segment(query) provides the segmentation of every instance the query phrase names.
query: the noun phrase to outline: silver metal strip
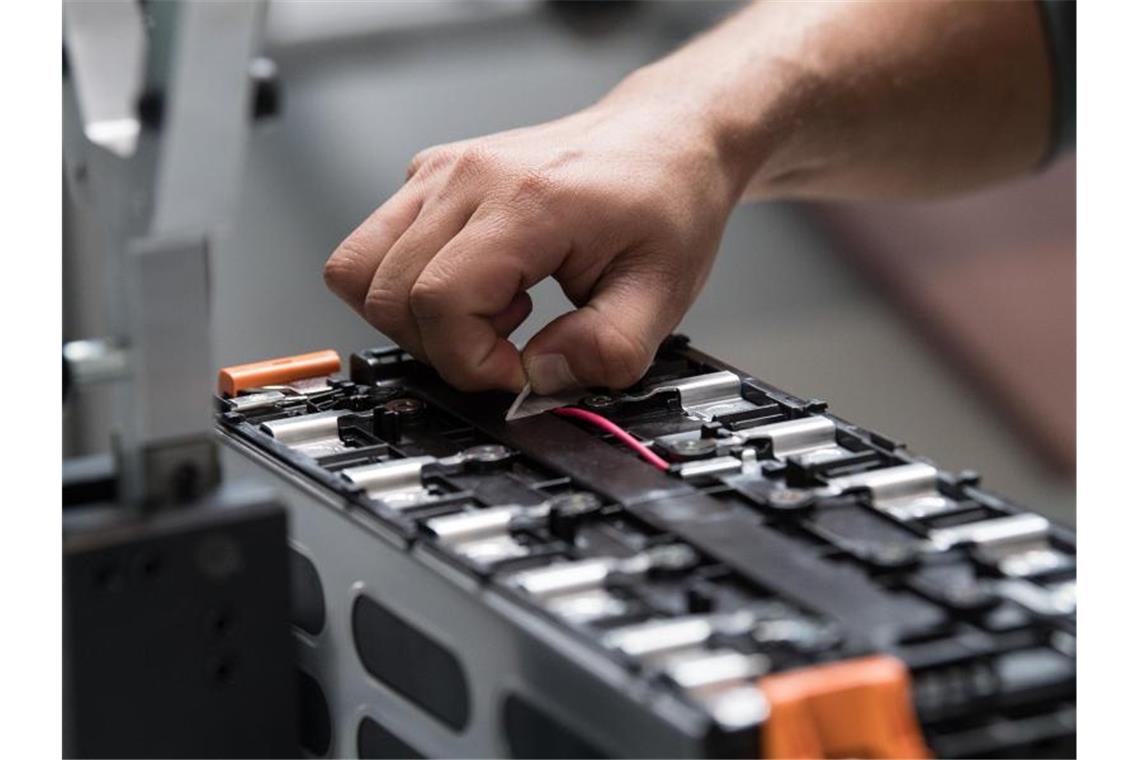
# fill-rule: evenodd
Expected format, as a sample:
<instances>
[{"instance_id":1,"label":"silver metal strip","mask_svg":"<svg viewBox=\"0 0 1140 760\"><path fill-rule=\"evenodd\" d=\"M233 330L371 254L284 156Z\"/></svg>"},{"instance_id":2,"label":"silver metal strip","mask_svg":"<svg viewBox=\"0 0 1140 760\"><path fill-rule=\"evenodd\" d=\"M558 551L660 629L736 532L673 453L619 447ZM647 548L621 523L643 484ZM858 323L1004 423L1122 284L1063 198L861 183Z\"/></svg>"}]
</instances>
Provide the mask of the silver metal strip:
<instances>
[{"instance_id":1,"label":"silver metal strip","mask_svg":"<svg viewBox=\"0 0 1140 760\"><path fill-rule=\"evenodd\" d=\"M529 555L529 549L509 535L500 535L492 537L473 540L460 543L455 546L456 551L473 561L485 565L509 559L523 557Z\"/></svg>"},{"instance_id":2,"label":"silver metal strip","mask_svg":"<svg viewBox=\"0 0 1140 760\"><path fill-rule=\"evenodd\" d=\"M984 556L991 561L998 561L1011 556L1048 548L1049 521L1040 515L1026 513L930 531L928 538L930 544L937 549L945 550L964 543L973 543Z\"/></svg>"},{"instance_id":3,"label":"silver metal strip","mask_svg":"<svg viewBox=\"0 0 1140 760\"><path fill-rule=\"evenodd\" d=\"M599 588L604 584L606 578L617 562L612 557L562 563L546 567L522 571L510 577L508 582L534 596L542 598Z\"/></svg>"},{"instance_id":4,"label":"silver metal strip","mask_svg":"<svg viewBox=\"0 0 1140 760\"><path fill-rule=\"evenodd\" d=\"M679 392L682 408L689 414L710 420L715 416L755 408L753 404L743 400L741 392L741 382L739 376L729 370L692 377L675 383L673 387Z\"/></svg>"},{"instance_id":5,"label":"silver metal strip","mask_svg":"<svg viewBox=\"0 0 1140 760\"><path fill-rule=\"evenodd\" d=\"M836 449L840 452L846 451L836 445L836 428L833 420L820 416L810 416L804 418L769 424L737 431L735 435L746 441L753 441L757 439L767 439L771 441L773 455L780 459L790 456L826 449Z\"/></svg>"},{"instance_id":6,"label":"silver metal strip","mask_svg":"<svg viewBox=\"0 0 1140 760\"><path fill-rule=\"evenodd\" d=\"M289 445L305 443L335 435L339 439L337 420L348 412L344 410L333 410L269 421L261 424L261 429L282 443Z\"/></svg>"},{"instance_id":7,"label":"silver metal strip","mask_svg":"<svg viewBox=\"0 0 1140 760\"><path fill-rule=\"evenodd\" d=\"M717 723L729 730L740 729L756 725L765 721L770 713L770 706L762 691L753 684L746 684L714 690L710 693L698 693L698 699L703 702Z\"/></svg>"},{"instance_id":8,"label":"silver metal strip","mask_svg":"<svg viewBox=\"0 0 1140 760\"><path fill-rule=\"evenodd\" d=\"M682 479L687 479L724 473L739 472L744 464L741 459L729 455L726 456L688 462L680 465L678 469L679 474Z\"/></svg>"},{"instance_id":9,"label":"silver metal strip","mask_svg":"<svg viewBox=\"0 0 1140 760\"><path fill-rule=\"evenodd\" d=\"M579 593L557 596L548 600L545 606L552 612L574 623L587 623L624 614L628 609L628 605L625 601L602 589L597 589Z\"/></svg>"},{"instance_id":10,"label":"silver metal strip","mask_svg":"<svg viewBox=\"0 0 1140 760\"><path fill-rule=\"evenodd\" d=\"M922 463L913 463L829 479L827 490L836 494L864 488L871 492L873 504L876 508L902 520L908 520L931 516L951 511L958 507L954 501L946 498L938 492L937 469L930 465Z\"/></svg>"},{"instance_id":11,"label":"silver metal strip","mask_svg":"<svg viewBox=\"0 0 1140 760\"><path fill-rule=\"evenodd\" d=\"M1000 572L1007 577L1031 577L1074 566L1072 558L1068 555L1050 548L1046 549L1034 548L1023 552L1004 557L998 564Z\"/></svg>"},{"instance_id":12,"label":"silver metal strip","mask_svg":"<svg viewBox=\"0 0 1140 760\"><path fill-rule=\"evenodd\" d=\"M403 509L422 504L430 497L422 482L422 469L424 465L435 463L437 458L429 456L419 456L348 468L342 471L342 476L354 484L364 488L370 498L385 502L389 506L398 509Z\"/></svg>"},{"instance_id":13,"label":"silver metal strip","mask_svg":"<svg viewBox=\"0 0 1140 760\"><path fill-rule=\"evenodd\" d=\"M239 412L245 412L270 406L286 399L286 395L279 391L266 391L238 396L225 400L231 410Z\"/></svg>"},{"instance_id":14,"label":"silver metal strip","mask_svg":"<svg viewBox=\"0 0 1140 760\"><path fill-rule=\"evenodd\" d=\"M613 630L604 637L604 643L607 647L619 650L629 656L641 658L663 654L702 644L710 637L714 630L711 618L707 616L687 616L666 620L655 620Z\"/></svg>"},{"instance_id":15,"label":"silver metal strip","mask_svg":"<svg viewBox=\"0 0 1140 760\"><path fill-rule=\"evenodd\" d=\"M1060 616L1074 614L1077 606L1075 581L1070 581L1051 587L1043 587L1022 579L1000 581L998 586L1002 594L1008 599L1035 613L1046 616Z\"/></svg>"},{"instance_id":16,"label":"silver metal strip","mask_svg":"<svg viewBox=\"0 0 1140 760\"><path fill-rule=\"evenodd\" d=\"M918 495L935 491L937 487L937 470L931 465L920 463L912 463L893 467L834 478L828 482L829 488L839 493L861 488L869 489L877 501L887 501L903 498L911 498Z\"/></svg>"},{"instance_id":17,"label":"silver metal strip","mask_svg":"<svg viewBox=\"0 0 1140 760\"><path fill-rule=\"evenodd\" d=\"M647 399L659 393L674 391L679 393L681 406L688 415L701 420L710 421L716 416L757 409L756 405L743 399L741 391L741 381L739 376L729 371L719 371L675 381L669 381L654 387L644 394L623 396L624 401L638 401Z\"/></svg>"},{"instance_id":18,"label":"silver metal strip","mask_svg":"<svg viewBox=\"0 0 1140 760\"><path fill-rule=\"evenodd\" d=\"M339 436L338 419L349 412L344 409L327 411L269 421L261 424L261 429L279 441L298 451L314 458L343 452L348 450Z\"/></svg>"},{"instance_id":19,"label":"silver metal strip","mask_svg":"<svg viewBox=\"0 0 1140 760\"><path fill-rule=\"evenodd\" d=\"M508 532L511 520L521 513L522 508L516 504L484 509L437 517L425 522L425 527L444 541L455 543L489 538L504 535Z\"/></svg>"},{"instance_id":20,"label":"silver metal strip","mask_svg":"<svg viewBox=\"0 0 1140 760\"><path fill-rule=\"evenodd\" d=\"M759 654L747 654L727 649L712 650L702 650L692 653L683 653L670 659L665 667L666 672L673 681L683 688L691 690L719 687L756 678L768 672L771 664L769 658Z\"/></svg>"}]
</instances>

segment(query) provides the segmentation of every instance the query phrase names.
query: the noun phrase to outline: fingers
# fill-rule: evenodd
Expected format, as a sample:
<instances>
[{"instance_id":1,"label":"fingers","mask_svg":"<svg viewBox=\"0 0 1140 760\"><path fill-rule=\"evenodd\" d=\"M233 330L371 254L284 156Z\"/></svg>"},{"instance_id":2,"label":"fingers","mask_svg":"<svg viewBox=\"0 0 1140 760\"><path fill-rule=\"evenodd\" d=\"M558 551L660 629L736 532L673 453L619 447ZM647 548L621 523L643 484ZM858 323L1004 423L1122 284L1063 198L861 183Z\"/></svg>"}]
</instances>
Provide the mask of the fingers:
<instances>
[{"instance_id":1,"label":"fingers","mask_svg":"<svg viewBox=\"0 0 1140 760\"><path fill-rule=\"evenodd\" d=\"M504 225L501 216L492 211L480 212L425 268L409 297L428 359L446 380L464 391L494 388L521 389L526 380L517 348L504 337L527 316L531 301L525 290L558 269L568 249L545 237L537 225Z\"/></svg>"},{"instance_id":2,"label":"fingers","mask_svg":"<svg viewBox=\"0 0 1140 760\"><path fill-rule=\"evenodd\" d=\"M487 268L486 261L499 262L503 214L488 211L479 232L464 236L464 229L484 194L487 174L495 171L494 157L483 150L461 149L466 142L432 148L416 156L409 167L409 181L339 246L324 267L327 285L370 323L410 353L434 365L445 378L464 388L521 387L523 376L518 351L506 338L527 318L533 302L520 285L523 270L513 263ZM429 277L422 276L437 256L450 249ZM425 323L431 331L432 348L426 347L423 332ZM491 275L506 271L505 279Z\"/></svg>"},{"instance_id":3,"label":"fingers","mask_svg":"<svg viewBox=\"0 0 1140 760\"><path fill-rule=\"evenodd\" d=\"M408 181L340 244L327 261L324 270L325 285L364 317L365 302L380 265L390 251L409 231L425 207L445 200L438 197L441 184L446 185L446 170L454 163L457 152L468 140L426 149L415 156L408 168ZM452 187L452 192L446 193L446 202L453 204L463 199ZM447 224L454 232L463 225ZM426 169L420 177L412 178L422 168ZM407 250L409 246L404 244L400 250ZM415 235L417 241L425 236Z\"/></svg>"},{"instance_id":4,"label":"fingers","mask_svg":"<svg viewBox=\"0 0 1140 760\"><path fill-rule=\"evenodd\" d=\"M431 171L435 169L444 168L452 164L465 147L475 142L477 138L471 138L433 146L419 151L410 161L406 170L406 177L409 181L422 170Z\"/></svg>"},{"instance_id":5,"label":"fingers","mask_svg":"<svg viewBox=\"0 0 1140 760\"><path fill-rule=\"evenodd\" d=\"M439 201L424 209L416 220L392 246L379 262L372 277L363 306L363 315L375 327L408 351L422 360L429 360L423 347L419 327L410 305L411 290L426 266L464 227L473 209L460 199L451 202Z\"/></svg>"},{"instance_id":6,"label":"fingers","mask_svg":"<svg viewBox=\"0 0 1140 760\"><path fill-rule=\"evenodd\" d=\"M533 302L529 294L525 292L518 292L508 307L503 311L491 317L491 323L497 334L504 338L508 338L522 323L530 314L533 308Z\"/></svg>"},{"instance_id":7,"label":"fingers","mask_svg":"<svg viewBox=\"0 0 1140 760\"><path fill-rule=\"evenodd\" d=\"M360 314L364 316L364 303L374 274L382 259L396 241L412 224L421 210L422 196L405 185L369 217L339 245L325 264L323 275L327 287Z\"/></svg>"},{"instance_id":8,"label":"fingers","mask_svg":"<svg viewBox=\"0 0 1140 760\"><path fill-rule=\"evenodd\" d=\"M325 266L328 286L375 326L408 351L433 365L444 378L460 389L521 388L528 378L539 393L552 393L577 384L624 388L641 378L659 344L680 319L699 287L699 271L690 276L677 271L694 268L693 259L676 254L692 247L655 213L641 213L609 192L594 200L583 188L583 175L559 168L579 158L573 151L552 159L544 152L538 169L484 140L437 146L414 157L405 186L344 241ZM522 355L507 338L529 315L533 304L526 291L537 282L554 274L579 309L552 322L531 340ZM620 232L606 235L590 232L609 225ZM651 246L673 255L655 256L643 250Z\"/></svg>"},{"instance_id":9,"label":"fingers","mask_svg":"<svg viewBox=\"0 0 1140 760\"><path fill-rule=\"evenodd\" d=\"M680 288L660 273L639 269L635 260L602 277L591 298L584 306L553 321L531 339L523 353L526 374L536 393L551 394L574 386L600 386L623 389L636 382L646 371L658 347L680 320L688 304Z\"/></svg>"}]
</instances>

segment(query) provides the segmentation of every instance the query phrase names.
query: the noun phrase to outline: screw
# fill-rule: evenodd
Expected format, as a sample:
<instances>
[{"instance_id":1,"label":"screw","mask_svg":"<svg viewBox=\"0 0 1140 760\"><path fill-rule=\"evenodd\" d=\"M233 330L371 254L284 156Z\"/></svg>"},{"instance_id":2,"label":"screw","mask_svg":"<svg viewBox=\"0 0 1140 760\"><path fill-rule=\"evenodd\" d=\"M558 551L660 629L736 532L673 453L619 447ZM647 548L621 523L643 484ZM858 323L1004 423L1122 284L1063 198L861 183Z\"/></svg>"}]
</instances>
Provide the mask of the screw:
<instances>
[{"instance_id":1,"label":"screw","mask_svg":"<svg viewBox=\"0 0 1140 760\"><path fill-rule=\"evenodd\" d=\"M594 394L585 397L582 401L583 405L590 408L603 408L611 406L615 404L615 399L609 395L601 394Z\"/></svg>"},{"instance_id":2,"label":"screw","mask_svg":"<svg viewBox=\"0 0 1140 760\"><path fill-rule=\"evenodd\" d=\"M420 413L424 407L423 403L417 399L404 397L387 402L384 406L386 410L398 413L398 414L411 416Z\"/></svg>"},{"instance_id":3,"label":"screw","mask_svg":"<svg viewBox=\"0 0 1140 760\"><path fill-rule=\"evenodd\" d=\"M511 451L507 447L496 444L488 444L484 445L478 445L464 450L463 455L467 460L480 463L496 463L508 459L511 455Z\"/></svg>"},{"instance_id":4,"label":"screw","mask_svg":"<svg viewBox=\"0 0 1140 760\"><path fill-rule=\"evenodd\" d=\"M767 497L768 504L773 508L782 509L795 509L804 507L811 503L812 497L810 493L797 489L785 488L771 491Z\"/></svg>"},{"instance_id":5,"label":"screw","mask_svg":"<svg viewBox=\"0 0 1140 760\"><path fill-rule=\"evenodd\" d=\"M715 453L716 449L716 440L708 438L689 438L667 442L664 447L673 460L685 461L695 459Z\"/></svg>"}]
</instances>

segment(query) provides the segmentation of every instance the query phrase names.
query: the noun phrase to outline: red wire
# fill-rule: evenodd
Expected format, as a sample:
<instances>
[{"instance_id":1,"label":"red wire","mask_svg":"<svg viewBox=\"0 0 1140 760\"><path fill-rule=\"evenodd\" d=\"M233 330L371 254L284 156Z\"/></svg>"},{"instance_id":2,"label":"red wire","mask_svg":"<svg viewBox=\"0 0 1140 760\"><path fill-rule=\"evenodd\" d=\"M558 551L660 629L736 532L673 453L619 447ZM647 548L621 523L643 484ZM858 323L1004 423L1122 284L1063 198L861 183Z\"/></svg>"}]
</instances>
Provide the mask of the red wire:
<instances>
[{"instance_id":1,"label":"red wire","mask_svg":"<svg viewBox=\"0 0 1140 760\"><path fill-rule=\"evenodd\" d=\"M551 410L555 415L574 418L584 421L613 435L626 446L634 451L650 464L660 470L666 470L670 467L667 462L625 430L613 422L599 414L575 407L564 407Z\"/></svg>"}]
</instances>

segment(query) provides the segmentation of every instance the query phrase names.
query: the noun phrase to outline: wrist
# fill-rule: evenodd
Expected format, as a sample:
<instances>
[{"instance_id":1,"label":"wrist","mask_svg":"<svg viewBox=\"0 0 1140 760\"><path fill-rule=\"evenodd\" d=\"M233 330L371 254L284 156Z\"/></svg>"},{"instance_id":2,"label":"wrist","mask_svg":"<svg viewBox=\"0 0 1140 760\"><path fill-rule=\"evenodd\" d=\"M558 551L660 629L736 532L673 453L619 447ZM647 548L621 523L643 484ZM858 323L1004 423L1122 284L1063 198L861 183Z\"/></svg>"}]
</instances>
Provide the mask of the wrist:
<instances>
[{"instance_id":1,"label":"wrist","mask_svg":"<svg viewBox=\"0 0 1140 760\"><path fill-rule=\"evenodd\" d=\"M704 175L715 174L718 186L722 186L731 206L738 201L761 162L763 152L746 129L719 106L712 92L700 78L680 75L669 58L634 70L594 106L604 113L635 114L634 118L648 126L658 148L705 168Z\"/></svg>"}]
</instances>

